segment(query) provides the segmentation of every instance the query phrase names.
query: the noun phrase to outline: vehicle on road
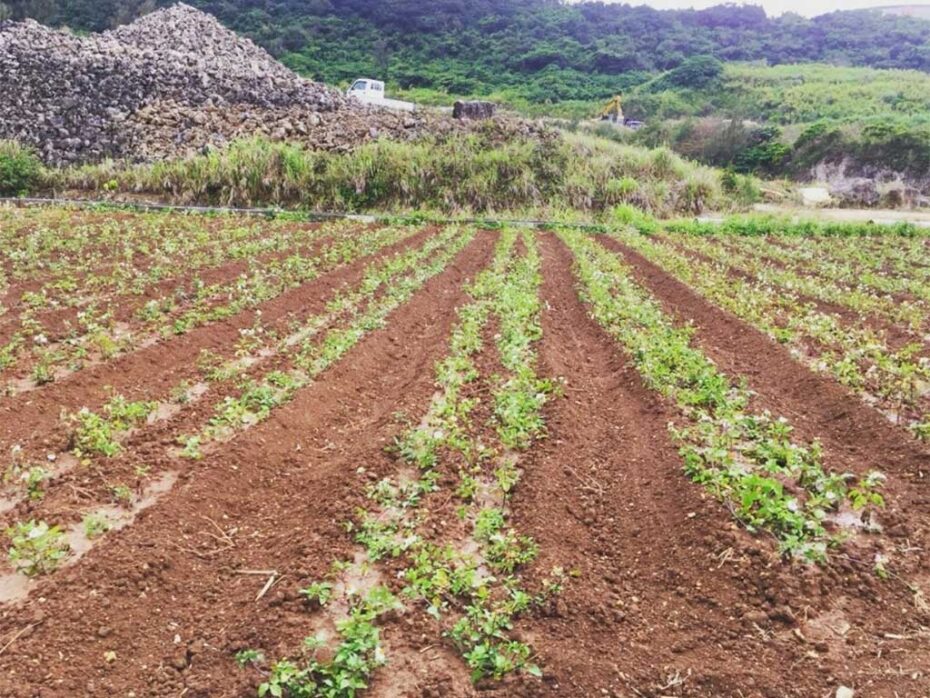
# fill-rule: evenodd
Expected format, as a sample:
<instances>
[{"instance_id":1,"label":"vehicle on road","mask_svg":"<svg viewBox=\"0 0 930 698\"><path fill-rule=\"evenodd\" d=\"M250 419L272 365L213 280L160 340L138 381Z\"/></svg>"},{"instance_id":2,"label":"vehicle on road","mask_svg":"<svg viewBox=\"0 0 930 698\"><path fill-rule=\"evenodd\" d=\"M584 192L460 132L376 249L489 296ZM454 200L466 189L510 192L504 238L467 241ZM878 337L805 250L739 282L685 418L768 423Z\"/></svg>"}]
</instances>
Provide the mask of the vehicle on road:
<instances>
[{"instance_id":1,"label":"vehicle on road","mask_svg":"<svg viewBox=\"0 0 930 698\"><path fill-rule=\"evenodd\" d=\"M384 81L361 78L354 81L346 92L346 97L354 97L363 103L401 111L415 111L417 107L414 103L386 98Z\"/></svg>"}]
</instances>

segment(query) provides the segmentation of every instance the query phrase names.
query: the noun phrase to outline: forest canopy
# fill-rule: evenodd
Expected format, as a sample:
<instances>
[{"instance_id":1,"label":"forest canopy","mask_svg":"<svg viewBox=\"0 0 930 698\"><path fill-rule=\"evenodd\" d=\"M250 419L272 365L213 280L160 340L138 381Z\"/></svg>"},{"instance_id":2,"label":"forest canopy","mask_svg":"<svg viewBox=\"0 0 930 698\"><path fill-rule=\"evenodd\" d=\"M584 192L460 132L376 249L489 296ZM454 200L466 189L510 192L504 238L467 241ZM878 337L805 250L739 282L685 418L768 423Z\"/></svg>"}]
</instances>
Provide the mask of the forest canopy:
<instances>
[{"instance_id":1,"label":"forest canopy","mask_svg":"<svg viewBox=\"0 0 930 698\"><path fill-rule=\"evenodd\" d=\"M650 7L598 2L566 3L549 0L351 0L187 0L191 4L216 15L226 25L252 38L296 70L320 80L339 84L363 74L376 75L403 89L422 88L456 94L489 94L505 89L531 102L598 99L648 81L659 72L677 69L689 59L701 56L703 65L685 64L687 71L717 69L709 59L720 61L759 61L771 65L818 62L838 65L930 70L930 22L866 11L840 11L809 19L791 14L771 18L757 6L722 5L703 10L655 10ZM126 22L159 6L172 4L171 0L4 0L9 15L95 32Z\"/></svg>"}]
</instances>

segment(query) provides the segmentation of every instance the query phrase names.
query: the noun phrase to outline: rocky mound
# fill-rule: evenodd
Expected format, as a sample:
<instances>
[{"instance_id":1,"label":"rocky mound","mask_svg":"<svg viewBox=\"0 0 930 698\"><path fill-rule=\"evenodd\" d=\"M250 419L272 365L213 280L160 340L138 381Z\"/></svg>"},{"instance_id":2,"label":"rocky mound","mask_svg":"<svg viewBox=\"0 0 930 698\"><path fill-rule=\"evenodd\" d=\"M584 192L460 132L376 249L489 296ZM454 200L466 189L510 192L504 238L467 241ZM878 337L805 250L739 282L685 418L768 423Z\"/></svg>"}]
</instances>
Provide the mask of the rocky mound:
<instances>
[{"instance_id":1,"label":"rocky mound","mask_svg":"<svg viewBox=\"0 0 930 698\"><path fill-rule=\"evenodd\" d=\"M224 27L211 16L182 3L153 13L101 36L104 42L111 41L134 49L134 58L157 75L150 88L151 96L161 99L173 99L192 104L207 102L215 105L227 102L274 106L302 105L327 110L345 105L342 95L322 85L302 78L278 62L264 50Z\"/></svg>"},{"instance_id":2,"label":"rocky mound","mask_svg":"<svg viewBox=\"0 0 930 698\"><path fill-rule=\"evenodd\" d=\"M346 100L334 90L295 75L250 41L224 28L214 18L181 3L153 13L128 26L99 35L81 37L47 28L33 21L0 22L0 137L34 145L47 163L59 164L92 161L106 157L131 158L139 133L132 117L145 107L167 102L194 108L244 107L258 110L299 107L303 112L322 112L349 109Z\"/></svg>"}]
</instances>

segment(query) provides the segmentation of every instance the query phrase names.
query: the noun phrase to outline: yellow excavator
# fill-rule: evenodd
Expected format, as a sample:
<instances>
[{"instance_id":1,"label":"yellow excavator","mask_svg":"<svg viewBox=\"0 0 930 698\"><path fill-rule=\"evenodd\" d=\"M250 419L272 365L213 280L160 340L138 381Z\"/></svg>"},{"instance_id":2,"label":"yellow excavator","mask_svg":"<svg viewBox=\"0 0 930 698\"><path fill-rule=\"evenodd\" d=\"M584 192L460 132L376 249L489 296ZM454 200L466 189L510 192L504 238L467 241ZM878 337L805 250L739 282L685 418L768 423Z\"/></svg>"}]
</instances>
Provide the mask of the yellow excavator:
<instances>
[{"instance_id":1,"label":"yellow excavator","mask_svg":"<svg viewBox=\"0 0 930 698\"><path fill-rule=\"evenodd\" d=\"M625 117L622 106L622 93L618 93L606 103L600 111L598 115L601 121L606 121L617 127L621 127L635 131L646 125L641 121Z\"/></svg>"},{"instance_id":2,"label":"yellow excavator","mask_svg":"<svg viewBox=\"0 0 930 698\"><path fill-rule=\"evenodd\" d=\"M601 111L599 116L602 121L609 121L613 123L623 125L625 120L622 105L622 93L616 95L608 101Z\"/></svg>"}]
</instances>

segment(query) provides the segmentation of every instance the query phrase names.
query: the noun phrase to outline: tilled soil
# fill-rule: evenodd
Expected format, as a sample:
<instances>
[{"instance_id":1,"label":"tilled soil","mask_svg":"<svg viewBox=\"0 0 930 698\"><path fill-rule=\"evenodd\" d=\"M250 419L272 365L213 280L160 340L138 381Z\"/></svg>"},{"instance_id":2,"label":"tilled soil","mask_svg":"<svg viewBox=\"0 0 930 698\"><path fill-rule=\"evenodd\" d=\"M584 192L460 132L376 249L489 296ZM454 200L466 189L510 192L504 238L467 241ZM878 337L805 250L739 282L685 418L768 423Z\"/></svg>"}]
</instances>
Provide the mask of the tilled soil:
<instances>
[{"instance_id":1,"label":"tilled soil","mask_svg":"<svg viewBox=\"0 0 930 698\"><path fill-rule=\"evenodd\" d=\"M563 593L520 619L514 632L533 647L544 678L521 676L472 686L466 668L423 613L397 614L382 626L392 663L375 674L371 696L650 696L760 698L834 696L840 686L855 687L857 696L930 696L929 616L914 589L930 591L928 532L930 452L837 386L796 363L782 347L706 301L631 250L605 237L602 243L632 265L636 278L676 317L697 326L696 343L729 375L747 377L757 405L789 418L800 438L822 440L828 467L860 473L876 468L890 475L882 543L853 541L821 567L781 560L773 541L740 528L723 505L687 478L667 427L675 410L643 383L619 345L590 318L576 291L570 252L552 233L538 233L544 276L538 375L562 380L563 392L544 407L548 435L521 456L522 478L510 501L512 524L539 544L540 556L522 573L532 582L559 566L569 572ZM453 262L341 359L263 422L179 470L177 483L124 529L106 534L83 558L37 582L24 601L0 607L0 696L252 696L268 665L238 669L231 657L241 649L263 647L269 660L294 653L311 626L299 588L324 576L333 560L352 557L355 546L341 524L364 502L364 489L396 466L384 449L404 430L403 415L417 419L434 395L434 364L446 355L457 308L467 301L463 286L489 263L496 234L482 231ZM55 433L55 405L102 399L106 380L136 395L173 383L203 347L224 347L252 320L249 314L118 359L108 368L90 369L8 405L5 439L23 439L31 422ZM265 319L323 305L333 287L358 279L366 260L356 261L262 306ZM890 556L892 575L881 581L863 556L880 544ZM483 374L497 370L490 357L481 357ZM424 240L419 236L396 246L405 249Z\"/></svg>"},{"instance_id":2,"label":"tilled soil","mask_svg":"<svg viewBox=\"0 0 930 698\"><path fill-rule=\"evenodd\" d=\"M793 607L803 604L805 622L812 616L840 620L842 642L815 642L818 669L832 660L842 661L849 682L868 686L867 695L927 695L930 691L930 678L925 671L901 672L901 655L911 657L905 664L924 667L930 656L925 637L913 635L926 625L926 611L919 599L915 604L914 589L926 589L930 562L926 548L930 499L930 450L866 406L844 388L794 361L786 349L730 314L718 308L632 250L605 236L601 243L624 257L634 270L635 278L659 299L668 312L697 328L696 343L727 374L746 377L759 405L787 418L804 440L819 439L824 446L826 464L836 471L858 473L877 470L890 475L886 490L888 505L879 517L891 543L885 544L898 572L893 579L882 583L872 572L872 559L865 554L869 542L854 541L851 554L843 555L827 569L788 570L776 584L768 584L767 595ZM803 637L808 622L797 625ZM844 678L838 668L829 677ZM894 676L900 677L900 686L895 687ZM863 543L863 550L856 550L856 543ZM891 660L889 651L900 656Z\"/></svg>"},{"instance_id":3,"label":"tilled soil","mask_svg":"<svg viewBox=\"0 0 930 698\"><path fill-rule=\"evenodd\" d=\"M61 411L73 412L83 407L95 410L105 402L109 393L119 393L134 401L164 394L180 381L192 377L198 356L206 349L219 355L231 355L234 344L243 330L252 326L258 317L269 327L283 329L293 316L303 317L322 310L335 289L358 281L373 257L368 255L324 273L299 287L287 291L255 308L245 310L223 321L199 327L183 335L171 336L156 343L121 355L110 361L81 370L38 391L29 391L0 401L0 410L7 415L0 423L0 449L7 451L15 444L28 448L59 450L67 445L67 436L61 431ZM427 229L397 243L385 246L377 254L382 256L420 246L433 230Z\"/></svg>"},{"instance_id":4,"label":"tilled soil","mask_svg":"<svg viewBox=\"0 0 930 698\"><path fill-rule=\"evenodd\" d=\"M383 457L383 448L399 430L393 415L406 408L413 412L432 395L432 366L443 354L464 283L487 263L493 240L491 234L480 236L459 258L392 316L389 327L362 341L346 362L334 367L271 418L182 476L172 492L129 527L106 538L73 567L61 571L35 589L23 607L7 609L0 625L2 637L29 628L2 657L4 676L0 694L14 696L135 695L176 696L248 695L253 692L256 676L230 670L229 658L236 650L253 646L273 647L284 657L306 633L306 614L296 592L302 582L321 576L349 543L340 525L367 478L356 470ZM247 571L275 570L278 584L256 602L268 576ZM41 675L32 674L29 664L44 666ZM116 652L116 659L107 662L106 652Z\"/></svg>"}]
</instances>

